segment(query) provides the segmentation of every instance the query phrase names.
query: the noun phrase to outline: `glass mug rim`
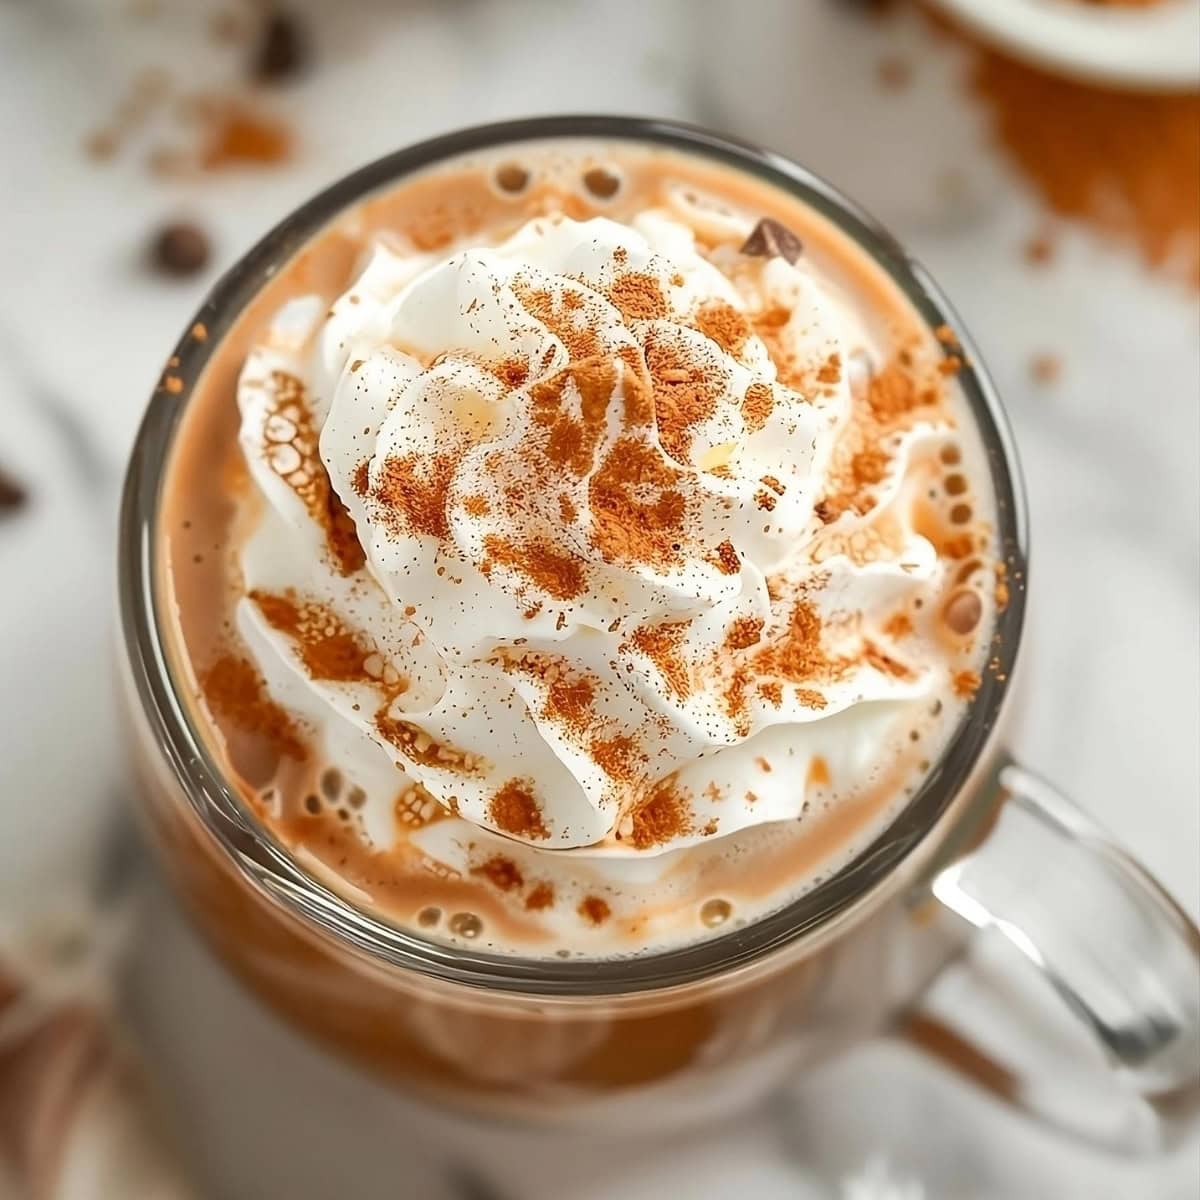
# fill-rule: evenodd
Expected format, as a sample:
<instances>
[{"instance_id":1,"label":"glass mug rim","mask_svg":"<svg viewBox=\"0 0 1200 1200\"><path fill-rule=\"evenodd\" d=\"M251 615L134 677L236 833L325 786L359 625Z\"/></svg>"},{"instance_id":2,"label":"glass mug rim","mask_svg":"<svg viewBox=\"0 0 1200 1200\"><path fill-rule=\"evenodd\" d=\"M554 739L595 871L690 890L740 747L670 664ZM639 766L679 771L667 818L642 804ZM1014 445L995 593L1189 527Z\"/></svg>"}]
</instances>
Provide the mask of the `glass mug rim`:
<instances>
[{"instance_id":1,"label":"glass mug rim","mask_svg":"<svg viewBox=\"0 0 1200 1200\"><path fill-rule=\"evenodd\" d=\"M229 327L280 266L351 205L416 173L465 154L533 141L578 139L660 146L720 163L779 187L813 208L859 245L898 285L932 331L949 324L965 351L958 379L986 451L996 505L998 546L1012 578L1024 585L1027 566L1027 509L1014 443L999 397L957 315L932 279L874 219L820 177L777 153L687 124L660 119L582 115L530 118L472 127L417 143L376 160L345 176L293 211L260 240L216 283L185 330L202 323L209 335L201 341L185 333L171 358L171 373L183 388L154 392L136 437L124 486L118 536L118 582L120 622L137 702L193 813L251 887L336 943L374 960L442 981L519 996L576 998L659 992L729 974L810 938L886 882L927 837L986 756L1016 662L1025 611L1025 586L1015 586L995 623L996 660L942 753L900 813L844 866L783 907L740 928L672 949L608 959L533 958L489 953L428 939L372 914L319 882L264 828L228 783L178 694L160 624L158 515L172 443L193 386Z\"/></svg>"}]
</instances>

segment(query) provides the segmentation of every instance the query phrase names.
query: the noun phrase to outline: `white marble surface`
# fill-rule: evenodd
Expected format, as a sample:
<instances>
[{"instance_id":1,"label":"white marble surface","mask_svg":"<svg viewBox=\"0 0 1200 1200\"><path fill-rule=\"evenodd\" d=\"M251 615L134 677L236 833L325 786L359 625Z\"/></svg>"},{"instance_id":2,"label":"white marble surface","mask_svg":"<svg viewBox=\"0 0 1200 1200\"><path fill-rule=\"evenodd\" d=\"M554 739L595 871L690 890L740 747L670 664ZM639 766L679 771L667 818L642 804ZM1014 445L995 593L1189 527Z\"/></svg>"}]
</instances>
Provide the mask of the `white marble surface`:
<instances>
[{"instance_id":1,"label":"white marble surface","mask_svg":"<svg viewBox=\"0 0 1200 1200\"><path fill-rule=\"evenodd\" d=\"M957 60L908 22L882 28L855 18L852 5L810 1L539 3L535 0L314 4L319 62L311 77L275 98L302 131L301 156L284 170L231 172L186 185L152 178L135 152L101 166L82 156L82 138L112 112L139 66L166 66L182 88L236 74L235 58L203 37L206 6L163 3L155 20L132 20L126 0L5 0L0 14L0 464L30 488L31 508L0 524L0 908L7 917L55 898L93 870L114 803L126 787L110 688L114 511L123 459L162 360L207 286L265 227L322 184L377 153L454 125L536 112L602 110L689 117L772 142L842 184L894 228L953 296L1005 395L1023 457L1035 530L1033 590L1014 749L1073 793L1161 877L1194 915L1200 908L1200 758L1197 666L1200 351L1197 296L1145 273L1133 254L1068 228L1052 268L1034 271L1018 250L1041 221L1033 195L987 149L978 112L956 97ZM1064 1144L996 1107L898 1046L874 1045L804 1084L793 1121L753 1119L687 1147L542 1147L438 1124L302 1044L238 992L155 896L134 962L134 1013L189 1153L214 1196L469 1196L442 1168L466 1147L499 1196L826 1196L829 1180L857 1178L841 1195L1126 1197L1184 1200L1200 1181L1195 1143L1165 1163L1128 1165ZM149 228L176 213L194 214L216 236L216 262L202 278L174 284L147 276L137 261ZM915 67L911 89L881 94L874 75L881 54L904 53ZM1062 355L1064 375L1052 388L1031 383L1028 360L1040 350ZM908 1192L870 1182L873 1156Z\"/></svg>"}]
</instances>

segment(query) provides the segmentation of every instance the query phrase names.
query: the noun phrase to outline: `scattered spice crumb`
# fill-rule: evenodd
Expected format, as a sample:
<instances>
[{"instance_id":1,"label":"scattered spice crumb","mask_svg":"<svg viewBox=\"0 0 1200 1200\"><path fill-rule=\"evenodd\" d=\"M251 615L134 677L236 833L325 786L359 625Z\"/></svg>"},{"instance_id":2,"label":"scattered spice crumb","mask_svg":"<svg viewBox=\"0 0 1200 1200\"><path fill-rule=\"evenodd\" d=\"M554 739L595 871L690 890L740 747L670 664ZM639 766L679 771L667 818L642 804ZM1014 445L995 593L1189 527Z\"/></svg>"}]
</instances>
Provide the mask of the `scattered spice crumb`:
<instances>
[{"instance_id":1,"label":"scattered spice crumb","mask_svg":"<svg viewBox=\"0 0 1200 1200\"><path fill-rule=\"evenodd\" d=\"M1040 385L1049 385L1058 381L1062 373L1062 361L1057 355L1047 352L1042 352L1034 355L1030 361L1030 373L1033 380Z\"/></svg>"},{"instance_id":2,"label":"scattered spice crumb","mask_svg":"<svg viewBox=\"0 0 1200 1200\"><path fill-rule=\"evenodd\" d=\"M912 80L912 66L907 60L894 56L887 56L880 60L877 65L876 76L879 84L885 90L894 92L906 90L910 85Z\"/></svg>"},{"instance_id":3,"label":"scattered spice crumb","mask_svg":"<svg viewBox=\"0 0 1200 1200\"><path fill-rule=\"evenodd\" d=\"M1056 250L1055 244L1048 233L1040 233L1034 235L1027 240L1023 248L1023 254L1026 262L1035 266L1045 266L1053 260Z\"/></svg>"},{"instance_id":4,"label":"scattered spice crumb","mask_svg":"<svg viewBox=\"0 0 1200 1200\"><path fill-rule=\"evenodd\" d=\"M969 699L974 696L980 685L981 681L979 674L972 670L962 670L955 673L952 680L952 687L955 695L961 699Z\"/></svg>"}]
</instances>

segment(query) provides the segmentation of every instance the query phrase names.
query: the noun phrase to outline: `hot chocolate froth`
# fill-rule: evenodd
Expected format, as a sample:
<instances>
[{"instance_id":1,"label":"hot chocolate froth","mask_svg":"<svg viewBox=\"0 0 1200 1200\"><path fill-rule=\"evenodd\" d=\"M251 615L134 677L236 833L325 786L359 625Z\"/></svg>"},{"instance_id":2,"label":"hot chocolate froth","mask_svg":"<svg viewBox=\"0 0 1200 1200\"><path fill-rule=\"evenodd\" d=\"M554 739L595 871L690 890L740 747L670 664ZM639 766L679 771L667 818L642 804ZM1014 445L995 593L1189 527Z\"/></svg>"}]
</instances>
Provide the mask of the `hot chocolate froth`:
<instances>
[{"instance_id":1,"label":"hot chocolate froth","mask_svg":"<svg viewBox=\"0 0 1200 1200\"><path fill-rule=\"evenodd\" d=\"M244 471L220 544L230 626L211 643L252 673L258 698L308 734L304 762L280 753L272 780L250 800L286 843L304 849L327 875L422 928L521 952L568 942L588 953L621 953L697 936L778 905L839 859L904 800L963 707L962 674L977 670L995 595L984 474L954 393L954 359L857 253L794 201L679 157L620 150L618 184L605 198L570 180L595 169L594 152L563 149L521 163L528 175L432 247L411 218L426 197L491 178L487 164L413 182L410 221L380 221L380 201L353 218L360 263L336 288L292 281L231 340ZM205 700L227 745L254 740L230 704ZM765 215L783 227L791 253L757 235ZM340 783L331 799L309 780L333 764ZM233 405L214 390L193 403ZM187 641L187 592L176 586Z\"/></svg>"}]
</instances>

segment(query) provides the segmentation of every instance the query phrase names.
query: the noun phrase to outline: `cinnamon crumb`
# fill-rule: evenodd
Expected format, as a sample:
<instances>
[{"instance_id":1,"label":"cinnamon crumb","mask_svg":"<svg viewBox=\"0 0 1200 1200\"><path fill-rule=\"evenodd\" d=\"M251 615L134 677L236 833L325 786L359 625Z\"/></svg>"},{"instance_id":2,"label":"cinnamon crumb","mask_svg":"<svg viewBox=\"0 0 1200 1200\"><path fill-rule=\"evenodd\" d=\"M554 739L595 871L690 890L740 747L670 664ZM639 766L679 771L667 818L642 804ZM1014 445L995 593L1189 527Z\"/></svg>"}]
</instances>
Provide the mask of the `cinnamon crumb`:
<instances>
[{"instance_id":1,"label":"cinnamon crumb","mask_svg":"<svg viewBox=\"0 0 1200 1200\"><path fill-rule=\"evenodd\" d=\"M879 60L876 69L876 77L882 89L893 92L906 90L910 86L912 79L912 65L906 60L896 56L887 56Z\"/></svg>"},{"instance_id":2,"label":"cinnamon crumb","mask_svg":"<svg viewBox=\"0 0 1200 1200\"><path fill-rule=\"evenodd\" d=\"M283 122L241 103L223 102L208 110L207 143L201 154L201 165L207 169L220 169L228 166L245 164L272 165L287 161L293 153L293 138L290 130Z\"/></svg>"},{"instance_id":3,"label":"cinnamon crumb","mask_svg":"<svg viewBox=\"0 0 1200 1200\"><path fill-rule=\"evenodd\" d=\"M602 898L589 895L582 900L578 907L578 914L593 925L598 926L606 921L611 914L610 906Z\"/></svg>"},{"instance_id":4,"label":"cinnamon crumb","mask_svg":"<svg viewBox=\"0 0 1200 1200\"><path fill-rule=\"evenodd\" d=\"M818 382L827 385L837 384L841 378L841 358L839 354L833 352L823 363L819 369L816 377Z\"/></svg>"},{"instance_id":5,"label":"cinnamon crumb","mask_svg":"<svg viewBox=\"0 0 1200 1200\"><path fill-rule=\"evenodd\" d=\"M485 863L471 869L471 874L487 878L497 889L506 892L521 888L525 881L517 864L509 857L502 855L493 855Z\"/></svg>"},{"instance_id":6,"label":"cinnamon crumb","mask_svg":"<svg viewBox=\"0 0 1200 1200\"><path fill-rule=\"evenodd\" d=\"M755 759L756 765L765 773L771 773L772 769L771 764L764 758L760 756Z\"/></svg>"},{"instance_id":7,"label":"cinnamon crumb","mask_svg":"<svg viewBox=\"0 0 1200 1200\"><path fill-rule=\"evenodd\" d=\"M962 670L955 673L952 679L952 688L957 698L964 699L969 699L973 697L981 683L980 675L972 670Z\"/></svg>"},{"instance_id":8,"label":"cinnamon crumb","mask_svg":"<svg viewBox=\"0 0 1200 1200\"><path fill-rule=\"evenodd\" d=\"M737 574L741 568L741 563L735 548L730 541L725 540L717 547L712 560L720 572L727 575Z\"/></svg>"},{"instance_id":9,"label":"cinnamon crumb","mask_svg":"<svg viewBox=\"0 0 1200 1200\"><path fill-rule=\"evenodd\" d=\"M528 911L541 911L553 905L555 898L555 891L551 884L544 882L538 882L527 894L524 905Z\"/></svg>"},{"instance_id":10,"label":"cinnamon crumb","mask_svg":"<svg viewBox=\"0 0 1200 1200\"><path fill-rule=\"evenodd\" d=\"M1055 253L1055 244L1049 234L1041 233L1030 237L1023 246L1023 254L1025 261L1034 266L1045 266L1053 260Z\"/></svg>"},{"instance_id":11,"label":"cinnamon crumb","mask_svg":"<svg viewBox=\"0 0 1200 1200\"><path fill-rule=\"evenodd\" d=\"M1045 352L1034 354L1030 361L1030 375L1035 382L1042 385L1049 385L1058 381L1062 373L1062 362L1058 355Z\"/></svg>"}]
</instances>

